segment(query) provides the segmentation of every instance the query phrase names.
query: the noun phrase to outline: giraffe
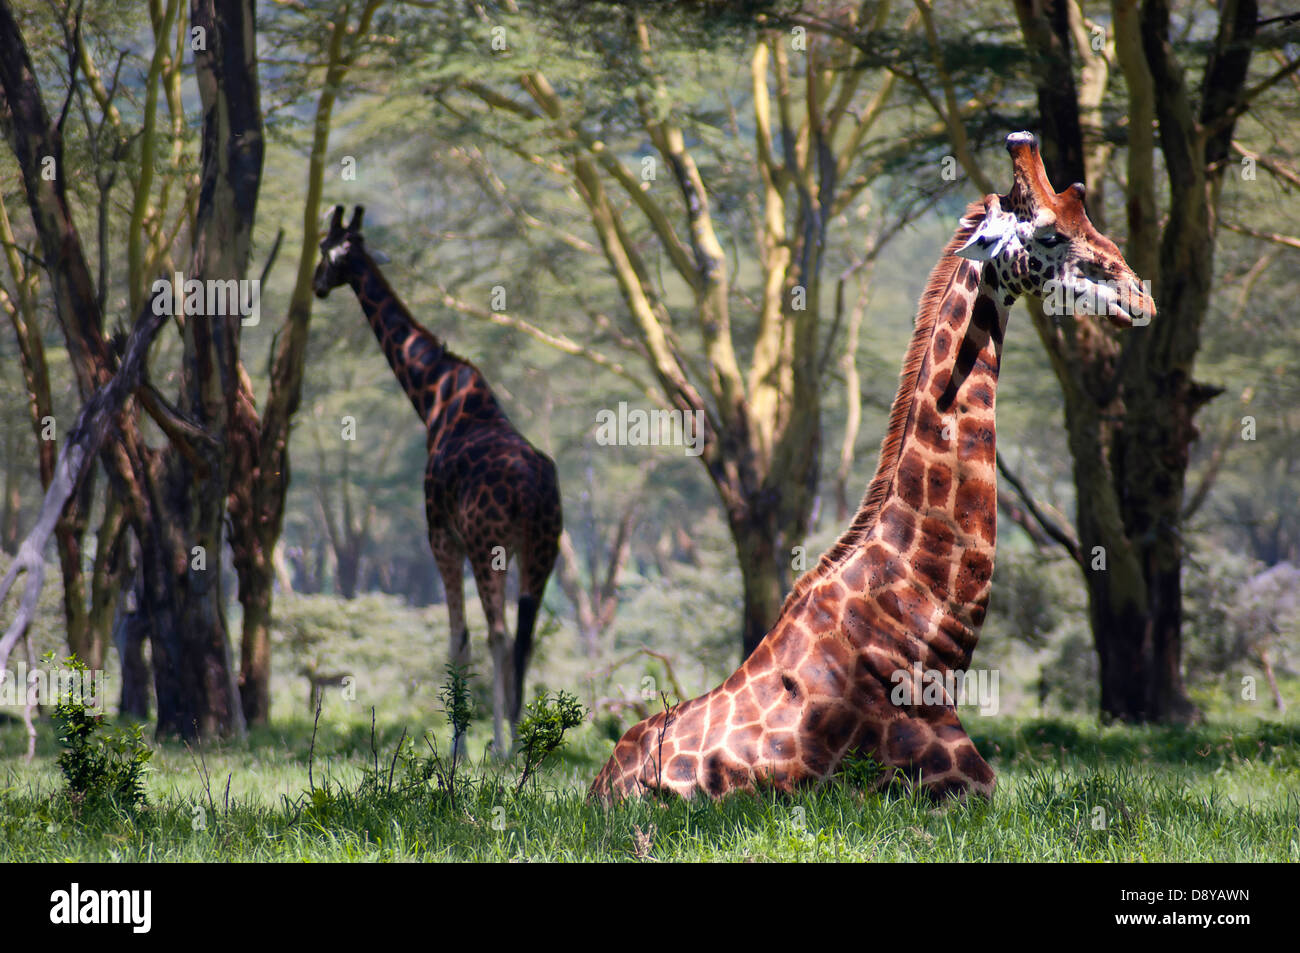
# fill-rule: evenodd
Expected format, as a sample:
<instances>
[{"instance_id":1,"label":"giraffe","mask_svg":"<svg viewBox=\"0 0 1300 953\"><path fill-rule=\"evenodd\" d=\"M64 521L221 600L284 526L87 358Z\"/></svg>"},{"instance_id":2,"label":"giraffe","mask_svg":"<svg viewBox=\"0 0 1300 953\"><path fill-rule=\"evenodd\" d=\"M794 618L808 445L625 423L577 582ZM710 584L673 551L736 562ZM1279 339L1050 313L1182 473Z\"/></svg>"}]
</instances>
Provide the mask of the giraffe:
<instances>
[{"instance_id":1,"label":"giraffe","mask_svg":"<svg viewBox=\"0 0 1300 953\"><path fill-rule=\"evenodd\" d=\"M970 205L925 286L875 475L850 528L793 587L773 628L739 669L714 690L656 714L629 729L592 785L589 797L606 803L651 791L689 796L769 787L782 791L828 779L848 755L869 755L906 784L917 784L933 798L993 795L996 777L962 727L948 686L954 673L967 671L988 604L995 546L996 485L994 401L1008 311L1020 295L1038 296L1057 310L1105 314L1121 328L1154 315L1154 304L1116 246L1093 227L1085 213L1081 183L1054 193L1042 165L1036 136L1015 132L1005 140L1012 159L1013 185L1008 195L991 194ZM926 678L913 679L919 665Z\"/></svg>"},{"instance_id":2,"label":"giraffe","mask_svg":"<svg viewBox=\"0 0 1300 953\"><path fill-rule=\"evenodd\" d=\"M481 372L472 363L451 353L440 339L417 322L394 293L365 246L361 230L363 207L358 205L347 228L342 225L343 206L336 206L320 247L322 255L312 283L319 299L344 283L351 285L394 373L426 427L428 455L424 483L429 542L445 587L450 626L450 662L463 668L469 664L469 637L464 614L463 569L468 557L488 625L488 641L493 663L493 716L495 752L505 755L503 717L517 727L538 609L558 552L562 519L556 467L550 458L532 446L511 424ZM520 579L516 639L508 639L505 612L505 570L510 558L516 558ZM457 733L452 752L459 753L463 740Z\"/></svg>"}]
</instances>

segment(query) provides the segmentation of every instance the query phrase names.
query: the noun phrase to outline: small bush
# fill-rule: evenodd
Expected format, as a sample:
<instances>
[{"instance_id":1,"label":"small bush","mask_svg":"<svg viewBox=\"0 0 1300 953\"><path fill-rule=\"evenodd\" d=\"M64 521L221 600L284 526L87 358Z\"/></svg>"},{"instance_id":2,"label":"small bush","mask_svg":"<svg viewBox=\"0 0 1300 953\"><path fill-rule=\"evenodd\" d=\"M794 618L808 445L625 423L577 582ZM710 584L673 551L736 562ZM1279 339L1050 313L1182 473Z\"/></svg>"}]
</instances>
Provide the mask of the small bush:
<instances>
[{"instance_id":1,"label":"small bush","mask_svg":"<svg viewBox=\"0 0 1300 953\"><path fill-rule=\"evenodd\" d=\"M529 705L517 729L518 747L524 759L524 766L519 779L517 790L522 790L527 781L546 758L563 746L566 731L580 725L587 711L574 695L561 690L553 696L548 693L540 696Z\"/></svg>"},{"instance_id":2,"label":"small bush","mask_svg":"<svg viewBox=\"0 0 1300 953\"><path fill-rule=\"evenodd\" d=\"M152 753L143 739L141 726L135 725L108 731L103 729L104 717L86 707L85 699L71 691L61 696L55 708L53 718L62 751L56 759L67 783L69 794L76 800L97 801L110 800L121 806L132 808L143 806L146 802L143 784L145 772ZM74 656L64 660L64 664L78 674L87 673L86 665Z\"/></svg>"},{"instance_id":3,"label":"small bush","mask_svg":"<svg viewBox=\"0 0 1300 953\"><path fill-rule=\"evenodd\" d=\"M438 693L445 713L453 729L452 749L453 753L453 765L459 759L461 743L473 716L474 706L470 686L471 675L465 668L449 664L445 668L447 678Z\"/></svg>"}]
</instances>

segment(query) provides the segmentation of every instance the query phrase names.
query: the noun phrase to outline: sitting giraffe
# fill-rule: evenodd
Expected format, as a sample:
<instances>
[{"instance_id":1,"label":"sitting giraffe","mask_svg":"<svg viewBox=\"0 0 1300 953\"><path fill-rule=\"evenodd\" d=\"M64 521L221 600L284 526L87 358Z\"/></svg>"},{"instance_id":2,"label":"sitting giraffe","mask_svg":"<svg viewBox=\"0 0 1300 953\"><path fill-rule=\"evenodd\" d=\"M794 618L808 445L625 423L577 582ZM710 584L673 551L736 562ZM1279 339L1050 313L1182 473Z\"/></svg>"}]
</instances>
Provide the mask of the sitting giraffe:
<instances>
[{"instance_id":1,"label":"sitting giraffe","mask_svg":"<svg viewBox=\"0 0 1300 953\"><path fill-rule=\"evenodd\" d=\"M1015 180L1008 196L990 195L970 206L929 279L920 306L876 472L851 527L794 586L774 627L740 668L719 687L640 722L625 734L591 787L591 797L606 802L649 791L713 795L765 786L784 791L829 778L848 755L867 755L933 796L992 795L996 778L961 725L947 689L914 693L917 664L925 687L952 684L953 673L968 670L988 602L995 546L996 493L994 400L1008 310L1019 295L1037 296L1051 303L1089 301L1119 327L1154 315L1153 303L1113 242L1096 231L1085 214L1082 184L1055 194L1043 168L1035 136L1018 132L1007 139Z\"/></svg>"},{"instance_id":2,"label":"sitting giraffe","mask_svg":"<svg viewBox=\"0 0 1300 953\"><path fill-rule=\"evenodd\" d=\"M343 207L336 206L320 247L322 254L312 283L317 296L324 299L332 289L346 283L352 287L397 378L427 429L428 458L424 480L429 540L445 588L450 624L450 663L464 668L469 662L469 638L464 614L463 565L468 556L488 625L488 640L494 666L493 693L495 751L504 756L503 715L516 727L521 713L525 674L530 656L537 612L557 555L563 519L554 461L534 447L512 426L481 372L473 364L449 352L439 338L415 321L390 287L366 249L360 229L364 209L358 205L346 229L342 224ZM518 562L520 588L516 638L511 648L505 621L505 570L512 555ZM463 739L456 737L452 749L458 753Z\"/></svg>"}]
</instances>

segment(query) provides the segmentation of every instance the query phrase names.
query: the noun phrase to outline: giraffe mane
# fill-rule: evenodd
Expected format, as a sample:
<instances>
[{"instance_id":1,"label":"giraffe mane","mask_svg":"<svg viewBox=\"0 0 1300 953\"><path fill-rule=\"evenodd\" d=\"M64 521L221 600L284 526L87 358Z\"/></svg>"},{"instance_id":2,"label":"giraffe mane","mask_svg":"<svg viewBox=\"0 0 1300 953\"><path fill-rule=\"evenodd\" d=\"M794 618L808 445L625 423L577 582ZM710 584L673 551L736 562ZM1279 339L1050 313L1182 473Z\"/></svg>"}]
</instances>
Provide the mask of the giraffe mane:
<instances>
[{"instance_id":1,"label":"giraffe mane","mask_svg":"<svg viewBox=\"0 0 1300 953\"><path fill-rule=\"evenodd\" d=\"M473 362L449 349L443 338L425 326L419 321L400 295L393 289L386 276L376 263L363 243L359 249L365 260L370 273L382 284L391 298L403 311L413 330L436 344L440 350L441 359L447 360L469 366L476 372L482 373Z\"/></svg>"},{"instance_id":2,"label":"giraffe mane","mask_svg":"<svg viewBox=\"0 0 1300 953\"><path fill-rule=\"evenodd\" d=\"M940 306L964 260L953 253L962 246L985 216L986 206L984 200L969 204L957 229L931 273L919 303L914 331L905 356L898 390L892 404L887 432L882 444L877 469L851 525L819 559L817 565L798 579L782 606L781 615L819 579L826 575L858 548L874 525L892 484L902 450L903 436L912 414L917 383L933 337Z\"/></svg>"}]
</instances>

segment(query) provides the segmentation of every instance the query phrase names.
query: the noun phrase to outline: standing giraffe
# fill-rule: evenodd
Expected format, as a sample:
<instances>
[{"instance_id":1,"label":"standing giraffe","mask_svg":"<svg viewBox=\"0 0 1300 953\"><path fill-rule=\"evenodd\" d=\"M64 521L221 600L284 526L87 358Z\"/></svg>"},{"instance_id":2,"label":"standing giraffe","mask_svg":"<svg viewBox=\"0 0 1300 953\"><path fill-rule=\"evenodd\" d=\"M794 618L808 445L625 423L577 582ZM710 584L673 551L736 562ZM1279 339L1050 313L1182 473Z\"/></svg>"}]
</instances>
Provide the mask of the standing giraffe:
<instances>
[{"instance_id":1,"label":"standing giraffe","mask_svg":"<svg viewBox=\"0 0 1300 953\"><path fill-rule=\"evenodd\" d=\"M1095 230L1085 213L1081 183L1056 194L1050 186L1033 135L1018 132L1007 137L1015 181L1008 196L989 195L969 208L926 284L874 479L850 528L794 586L774 627L740 668L717 689L644 720L626 733L591 787L591 796L606 802L649 791L720 794L764 785L785 791L829 778L848 754L868 755L934 796L992 795L996 779L958 720L953 699L946 691L903 692L918 665L925 670L925 687L951 684L952 674L968 669L989 599L995 544L996 485L994 400L1008 310L1021 294L1043 298L1052 309L1108 315L1118 327L1154 315L1154 305L1114 244Z\"/></svg>"},{"instance_id":2,"label":"standing giraffe","mask_svg":"<svg viewBox=\"0 0 1300 953\"><path fill-rule=\"evenodd\" d=\"M495 751L504 755L503 714L516 726L521 712L524 683L538 607L557 556L563 518L554 461L534 447L512 426L481 372L473 364L449 352L442 341L412 318L367 252L360 230L364 208L358 205L346 229L342 223L343 207L336 206L320 247L322 254L312 284L319 299L346 282L352 287L397 378L427 429L428 459L425 474L426 511L430 544L445 587L450 624L450 661L461 668L469 664L469 637L464 615L463 564L468 556L489 628L488 640L494 666L493 691ZM510 645L505 618L505 569L511 556L517 558L520 586L516 640ZM459 752L462 739L457 735L452 748Z\"/></svg>"}]
</instances>

